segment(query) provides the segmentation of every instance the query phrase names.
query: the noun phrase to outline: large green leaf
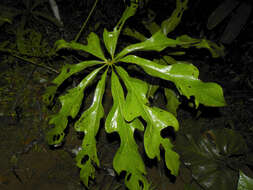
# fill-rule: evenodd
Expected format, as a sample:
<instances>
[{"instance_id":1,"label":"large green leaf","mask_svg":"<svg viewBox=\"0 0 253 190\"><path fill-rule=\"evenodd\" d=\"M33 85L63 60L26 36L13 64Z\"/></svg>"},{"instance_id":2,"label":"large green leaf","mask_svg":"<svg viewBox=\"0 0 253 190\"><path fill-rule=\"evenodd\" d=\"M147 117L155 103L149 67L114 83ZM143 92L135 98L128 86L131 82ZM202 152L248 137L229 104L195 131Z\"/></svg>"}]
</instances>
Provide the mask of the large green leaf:
<instances>
[{"instance_id":1,"label":"large green leaf","mask_svg":"<svg viewBox=\"0 0 253 190\"><path fill-rule=\"evenodd\" d=\"M238 183L238 187L237 190L252 190L253 188L253 179L244 174L241 170L240 172L240 175Z\"/></svg>"},{"instance_id":2,"label":"large green leaf","mask_svg":"<svg viewBox=\"0 0 253 190\"><path fill-rule=\"evenodd\" d=\"M59 40L55 43L56 49L57 50L59 50L63 48L68 48L76 50L81 50L89 53L105 61L106 61L106 59L100 45L99 37L95 33L91 32L88 37L88 44L86 45L81 44L73 41L71 42L66 42L66 41L62 39L63 40Z\"/></svg>"},{"instance_id":3,"label":"large green leaf","mask_svg":"<svg viewBox=\"0 0 253 190\"><path fill-rule=\"evenodd\" d=\"M118 37L120 33L120 31L115 27L113 31L112 32L108 32L105 28L104 30L103 37L105 46L110 54L113 60L114 56L114 55L117 43Z\"/></svg>"},{"instance_id":4,"label":"large green leaf","mask_svg":"<svg viewBox=\"0 0 253 190\"><path fill-rule=\"evenodd\" d=\"M144 108L143 106L148 104L149 103L147 98L146 97L147 92L148 90L148 86L145 82L138 79L129 77L127 73L124 69L120 67L116 67L116 71L118 72L120 76L123 80L127 88L127 92L126 101L123 111L124 117L127 121L131 121L138 117L143 115L144 113Z\"/></svg>"},{"instance_id":5,"label":"large green leaf","mask_svg":"<svg viewBox=\"0 0 253 190\"><path fill-rule=\"evenodd\" d=\"M127 73L124 69L120 67L116 67L116 69L123 81L126 86L128 92L127 94L126 101L123 113L124 117L127 121L131 121L136 118L140 116L147 122L147 127L144 134L144 143L146 152L148 157L152 159L156 157L160 160L160 145L162 145L165 151L166 166L170 169L173 175L177 175L179 167L179 157L172 149L173 145L170 143L169 139L161 137L161 130L169 126L173 127L177 132L179 125L177 119L170 113L166 111L156 107L148 107L148 101L146 96L148 89L147 84L141 80L129 77Z\"/></svg>"},{"instance_id":6,"label":"large green leaf","mask_svg":"<svg viewBox=\"0 0 253 190\"><path fill-rule=\"evenodd\" d=\"M62 109L60 110L60 114L61 112L65 114L64 115L73 117L74 119L79 111L80 107L81 106L84 94L83 92L86 87L91 84L91 83L96 76L97 74L103 67L101 67L93 71L86 77L80 82L78 86L69 90L68 91L67 93L59 98L61 102L62 106Z\"/></svg>"},{"instance_id":7,"label":"large green leaf","mask_svg":"<svg viewBox=\"0 0 253 190\"><path fill-rule=\"evenodd\" d=\"M171 65L161 65L146 59L138 57L133 55L129 55L121 59L120 61L129 63L133 63L138 65L142 67L145 71L149 75L167 80L174 82L180 93L188 98L194 95L195 99L195 103L197 107L201 103L208 106L222 106L226 105L223 95L222 88L218 84L209 82L205 83L198 79L199 72L197 68L191 64L180 63Z\"/></svg>"},{"instance_id":8,"label":"large green leaf","mask_svg":"<svg viewBox=\"0 0 253 190\"><path fill-rule=\"evenodd\" d=\"M173 146L168 138L163 138L161 135L161 131L169 126L171 126L177 131L179 126L178 122L174 115L166 111L156 107L151 108L147 106L144 107L146 114L144 117L147 123L147 126L144 135L144 142L145 150L149 158L153 158L157 157L159 161L160 159L160 146L161 144L165 151L165 160L167 168L170 170L172 175L178 175L179 165L180 164L179 159L179 155L175 152L172 150Z\"/></svg>"},{"instance_id":9,"label":"large green leaf","mask_svg":"<svg viewBox=\"0 0 253 190\"><path fill-rule=\"evenodd\" d=\"M190 122L187 122L190 126L183 131L179 131L176 142L176 150L179 151L181 158L185 165L191 169L192 175L195 180L204 188L210 190L215 190L219 189L226 190L234 190L237 188L238 174L238 168L240 165L239 159L239 155L245 154L245 143L242 137L237 133L229 129L211 130L203 134L196 132L202 130L201 126L195 125L194 124L191 126Z\"/></svg>"},{"instance_id":10,"label":"large green leaf","mask_svg":"<svg viewBox=\"0 0 253 190\"><path fill-rule=\"evenodd\" d=\"M142 42L130 45L123 49L116 57L116 59L122 58L125 55L135 51L161 51L166 48L169 47L176 47L174 46L178 45L178 41L173 39L168 38L159 30L152 36L146 40Z\"/></svg>"},{"instance_id":11,"label":"large green leaf","mask_svg":"<svg viewBox=\"0 0 253 190\"><path fill-rule=\"evenodd\" d=\"M58 88L65 80L74 74L79 72L83 70L88 67L94 66L100 64L104 64L100 61L96 61L92 60L93 61L84 61L74 65L67 64L62 67L61 72L52 82L53 85L47 88L46 91L43 96L43 101L48 105L51 103Z\"/></svg>"},{"instance_id":12,"label":"large green leaf","mask_svg":"<svg viewBox=\"0 0 253 190\"><path fill-rule=\"evenodd\" d=\"M101 119L104 115L104 110L102 104L102 100L104 92L105 86L105 82L107 73L107 69L106 71L102 76L102 77L98 83L95 91L93 101L90 107L85 111L83 113L79 119L75 124L75 130L79 132L83 132L84 133L84 137L82 145L82 149L78 154L76 158L77 164L78 167L81 168L80 175L80 177L86 186L88 186L88 182L89 178L90 177L94 179L94 175L95 170L94 165L95 163L98 167L99 165L99 161L97 155L96 143L96 139L95 138L99 128Z\"/></svg>"},{"instance_id":13,"label":"large green leaf","mask_svg":"<svg viewBox=\"0 0 253 190\"><path fill-rule=\"evenodd\" d=\"M113 71L111 79L111 87L113 99L113 104L112 108L107 117L105 125L106 131L109 133L114 132L118 132L121 140L120 148L118 150L114 158L113 165L115 170L119 175L122 171L126 171L125 183L128 188L132 190L142 190L140 189L148 190L149 185L144 175L146 174L145 167L141 157L138 151L138 147L135 141L134 136L134 132L136 128L140 130L144 130L142 123L137 119L129 123L124 120L123 114L123 110L124 94L123 89L116 74ZM141 186L140 181L142 184Z\"/></svg>"},{"instance_id":14,"label":"large green leaf","mask_svg":"<svg viewBox=\"0 0 253 190\"><path fill-rule=\"evenodd\" d=\"M95 70L82 80L78 86L69 90L68 91L65 95L60 96L61 108L59 112L51 117L49 124L53 124L54 128L49 131L47 135L47 141L49 145L55 145L61 143L65 135L64 132L68 122L68 117L70 116L74 119L79 111L83 98L83 93L85 89L93 80L102 67Z\"/></svg>"},{"instance_id":15,"label":"large green leaf","mask_svg":"<svg viewBox=\"0 0 253 190\"><path fill-rule=\"evenodd\" d=\"M113 60L117 43L119 35L121 31L123 26L127 19L134 15L138 6L138 4L132 2L130 6L127 7L122 16L120 20L114 28L112 32L108 32L105 28L103 35L104 43L106 48L110 54Z\"/></svg>"}]
</instances>

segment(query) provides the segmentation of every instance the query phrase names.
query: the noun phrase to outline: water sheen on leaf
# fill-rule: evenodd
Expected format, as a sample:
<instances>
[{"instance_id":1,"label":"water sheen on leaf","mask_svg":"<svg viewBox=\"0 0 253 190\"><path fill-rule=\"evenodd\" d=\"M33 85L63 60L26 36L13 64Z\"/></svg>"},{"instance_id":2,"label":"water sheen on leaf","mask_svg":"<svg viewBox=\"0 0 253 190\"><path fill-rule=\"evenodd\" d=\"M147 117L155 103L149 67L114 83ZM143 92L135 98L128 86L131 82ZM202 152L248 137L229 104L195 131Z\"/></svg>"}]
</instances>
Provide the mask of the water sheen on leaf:
<instances>
[{"instance_id":1,"label":"water sheen on leaf","mask_svg":"<svg viewBox=\"0 0 253 190\"><path fill-rule=\"evenodd\" d=\"M60 96L61 108L59 112L51 117L49 124L51 124L55 126L55 128L50 130L47 135L47 138L48 144L52 145L54 144L55 145L61 143L63 139L64 135L64 131L67 126L68 122L68 117L70 116L74 119L79 111L82 102L85 88L91 83L97 74L102 68L102 67L95 70L82 80L77 87L71 89L64 95Z\"/></svg>"},{"instance_id":2,"label":"water sheen on leaf","mask_svg":"<svg viewBox=\"0 0 253 190\"><path fill-rule=\"evenodd\" d=\"M120 61L128 63L133 63L138 65L143 68L146 73L152 76L160 78L174 82L176 86L180 93L188 98L194 95L195 99L196 108L201 103L207 106L225 106L226 104L223 95L222 88L218 84L210 82L205 83L198 79L199 72L197 68L191 64L180 63L171 65L161 65L149 60L132 55L128 55L120 60Z\"/></svg>"},{"instance_id":3,"label":"water sheen on leaf","mask_svg":"<svg viewBox=\"0 0 253 190\"><path fill-rule=\"evenodd\" d=\"M84 61L77 64L72 65L68 64L63 66L61 70L61 72L52 82L53 85L46 89L46 91L43 96L43 101L48 105L51 103L59 86L68 78L74 74L79 72L85 69L85 68L101 64L103 64L99 61L93 60L91 61Z\"/></svg>"},{"instance_id":4,"label":"water sheen on leaf","mask_svg":"<svg viewBox=\"0 0 253 190\"><path fill-rule=\"evenodd\" d=\"M135 141L134 137L134 133L135 129L144 130L142 123L137 119L136 119L131 122L126 122L123 116L123 110L124 94L123 89L120 83L118 78L114 72L112 72L111 81L111 87L113 99L113 104L112 108L107 117L105 125L106 131L110 133L113 132L117 132L120 137L120 147L117 152L114 158L113 163L113 167L119 175L122 171L126 171L125 182L126 186L130 189L137 190L142 189L139 183L140 180L144 186L143 188L144 190L148 189L149 185L144 175L146 174L145 166L140 155L138 151L138 147Z\"/></svg>"},{"instance_id":5,"label":"water sheen on leaf","mask_svg":"<svg viewBox=\"0 0 253 190\"><path fill-rule=\"evenodd\" d=\"M102 104L102 100L104 92L106 75L107 75L107 70L105 71L97 85L94 95L93 101L91 105L88 109L84 111L78 121L76 122L74 128L75 126L76 131L81 132L85 134L82 144L82 149L78 154L76 158L77 164L77 166L81 169L80 173L80 177L86 186L88 186L88 182L89 178L90 177L94 179L95 174L95 170L94 165L100 166L99 165L99 161L97 155L96 142L96 138L95 138L99 128L101 119L104 115L104 110ZM87 160L85 161L87 162L83 163L83 159Z\"/></svg>"},{"instance_id":6,"label":"water sheen on leaf","mask_svg":"<svg viewBox=\"0 0 253 190\"><path fill-rule=\"evenodd\" d=\"M132 52L137 51L161 51L168 47L174 47L179 43L176 40L168 38L159 30L152 36L146 40L142 42L130 45L123 49L116 57L116 59L122 58L124 56Z\"/></svg>"},{"instance_id":7,"label":"water sheen on leaf","mask_svg":"<svg viewBox=\"0 0 253 190\"><path fill-rule=\"evenodd\" d=\"M128 92L126 99L124 110L124 117L127 121L131 121L136 118L140 116L147 122L147 126L144 135L144 142L145 150L148 156L148 157L152 159L156 157L160 160L160 145L162 145L165 151L165 157L166 165L173 175L177 175L179 167L179 156L172 149L173 145L171 144L169 139L161 137L161 130L169 126L173 127L176 132L179 127L178 122L174 115L166 111L156 107L148 107L148 101L146 96L148 88L146 83L138 79L131 78L124 69L120 67L116 67L117 72L123 80Z\"/></svg>"},{"instance_id":8,"label":"water sheen on leaf","mask_svg":"<svg viewBox=\"0 0 253 190\"><path fill-rule=\"evenodd\" d=\"M107 50L110 54L113 60L114 56L114 55L117 43L118 37L120 33L120 31L115 27L113 31L112 32L108 32L105 28L103 35L104 43Z\"/></svg>"}]
</instances>

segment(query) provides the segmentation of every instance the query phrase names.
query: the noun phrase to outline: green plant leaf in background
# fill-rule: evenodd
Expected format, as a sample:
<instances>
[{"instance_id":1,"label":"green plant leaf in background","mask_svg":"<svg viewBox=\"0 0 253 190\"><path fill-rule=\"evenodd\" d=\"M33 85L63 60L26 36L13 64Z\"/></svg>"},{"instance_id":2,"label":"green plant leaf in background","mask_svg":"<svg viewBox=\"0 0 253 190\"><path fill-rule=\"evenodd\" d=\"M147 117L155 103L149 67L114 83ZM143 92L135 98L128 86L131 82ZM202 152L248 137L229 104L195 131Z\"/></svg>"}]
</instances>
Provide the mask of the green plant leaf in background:
<instances>
[{"instance_id":1,"label":"green plant leaf in background","mask_svg":"<svg viewBox=\"0 0 253 190\"><path fill-rule=\"evenodd\" d=\"M247 147L243 137L234 131L229 129L225 129L211 130L201 133L201 126L195 124L195 122L187 121L189 127L185 128L178 132L178 136L176 142L176 150L179 151L182 161L187 167L191 169L192 177L203 187L209 190L226 189L236 189L238 180L238 169L241 165L240 160L240 155L247 153Z\"/></svg>"},{"instance_id":2,"label":"green plant leaf in background","mask_svg":"<svg viewBox=\"0 0 253 190\"><path fill-rule=\"evenodd\" d=\"M6 22L10 24L12 23L12 20L10 18L6 17L1 17L0 15L0 26L1 26Z\"/></svg>"},{"instance_id":3,"label":"green plant leaf in background","mask_svg":"<svg viewBox=\"0 0 253 190\"><path fill-rule=\"evenodd\" d=\"M252 190L253 188L253 179L244 174L240 169L240 174L238 183L238 187L237 190Z\"/></svg>"},{"instance_id":4,"label":"green plant leaf in background","mask_svg":"<svg viewBox=\"0 0 253 190\"><path fill-rule=\"evenodd\" d=\"M19 55L20 56L25 56L34 58L38 58L49 57L55 54L55 49L51 48L48 43L44 40L42 38L42 34L39 33L32 29L29 29L23 30L19 28L18 28L16 36L16 49L9 49L10 53Z\"/></svg>"},{"instance_id":5,"label":"green plant leaf in background","mask_svg":"<svg viewBox=\"0 0 253 190\"><path fill-rule=\"evenodd\" d=\"M9 22L10 24L12 23L14 18L22 12L18 10L17 9L2 5L0 5L0 28L5 22Z\"/></svg>"},{"instance_id":6,"label":"green plant leaf in background","mask_svg":"<svg viewBox=\"0 0 253 190\"><path fill-rule=\"evenodd\" d=\"M207 28L210 30L212 29L222 22L233 10L234 9L236 8L239 3L237 0L228 0L230 1L225 1L220 4L216 9L217 10L213 11L211 15L209 16L207 24Z\"/></svg>"},{"instance_id":7,"label":"green plant leaf in background","mask_svg":"<svg viewBox=\"0 0 253 190\"><path fill-rule=\"evenodd\" d=\"M188 8L187 7L188 0L180 1L182 0L177 0L176 3L176 9L175 9L170 17L162 22L161 27L162 32L166 35L175 29L180 22L184 11Z\"/></svg>"}]
</instances>

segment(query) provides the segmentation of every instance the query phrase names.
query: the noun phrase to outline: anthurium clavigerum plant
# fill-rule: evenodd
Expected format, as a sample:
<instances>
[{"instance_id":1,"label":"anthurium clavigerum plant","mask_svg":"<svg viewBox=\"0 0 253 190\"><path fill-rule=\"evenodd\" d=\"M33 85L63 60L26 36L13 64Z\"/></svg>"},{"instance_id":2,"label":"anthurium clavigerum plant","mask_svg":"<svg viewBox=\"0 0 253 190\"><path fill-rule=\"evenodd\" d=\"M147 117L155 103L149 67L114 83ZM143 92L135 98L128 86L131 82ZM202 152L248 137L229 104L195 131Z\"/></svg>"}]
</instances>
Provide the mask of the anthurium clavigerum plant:
<instances>
[{"instance_id":1,"label":"anthurium clavigerum plant","mask_svg":"<svg viewBox=\"0 0 253 190\"><path fill-rule=\"evenodd\" d=\"M106 50L109 52L110 58L106 58L100 44L99 37L94 33L90 33L87 40L87 46L76 42L67 42L63 40L57 41L56 46L57 50L65 48L88 52L97 58L96 60L88 60L73 65L65 65L62 69L61 73L52 81L54 85L49 87L44 95L44 99L49 105L52 101L59 86L67 79L71 76L84 70L89 67L94 68L77 86L67 91L64 95L60 96L61 108L58 113L52 116L49 123L55 126L47 133L47 140L50 145L59 145L63 140L65 135L64 131L68 123L68 117L76 118L80 110L84 96L84 90L96 80L93 79L99 79L95 90L93 100L89 108L85 110L77 120L74 126L76 131L84 133L82 148L76 156L77 166L81 169L80 176L85 185L88 186L89 177L94 178L95 166L99 166L99 160L97 155L96 142L96 136L100 126L100 121L104 115L104 111L102 101L106 85L106 80L111 80L111 88L113 104L109 113L106 118L105 127L107 133L117 132L120 137L120 146L113 160L113 166L118 175L123 171L126 171L125 182L126 186L131 190L149 189L149 183L145 177L146 171L142 158L138 151L138 147L134 138L134 130L144 131L144 145L147 156L151 159L157 158L160 161L160 148L163 147L165 154L165 162L172 175L177 175L179 168L179 155L172 150L173 145L168 138L163 138L160 133L163 129L170 126L177 132L179 124L175 116L171 113L157 107L151 106L147 97L148 87L148 83L143 80L130 76L127 69L127 65L134 64L143 69L148 75L173 82L177 88L180 94L189 98L193 96L197 107L200 103L209 106L224 106L225 102L223 96L222 88L216 83L205 83L198 79L198 69L189 63L177 62L171 65L163 65L141 57L131 54L137 51L155 51L159 52L168 47L185 46L196 45L196 40L193 42L189 40L184 41L180 38L175 40L167 37L168 30L160 29L149 38L139 43L133 44L128 46L118 53L115 53L118 39L123 26L127 19L135 14L138 4L132 3L126 9L116 27L110 32L105 29L103 35L103 40ZM179 21L178 16L173 16L166 27L175 27ZM145 119L146 126L141 122L140 118ZM181 6L182 2L180 0L176 3Z\"/></svg>"}]
</instances>

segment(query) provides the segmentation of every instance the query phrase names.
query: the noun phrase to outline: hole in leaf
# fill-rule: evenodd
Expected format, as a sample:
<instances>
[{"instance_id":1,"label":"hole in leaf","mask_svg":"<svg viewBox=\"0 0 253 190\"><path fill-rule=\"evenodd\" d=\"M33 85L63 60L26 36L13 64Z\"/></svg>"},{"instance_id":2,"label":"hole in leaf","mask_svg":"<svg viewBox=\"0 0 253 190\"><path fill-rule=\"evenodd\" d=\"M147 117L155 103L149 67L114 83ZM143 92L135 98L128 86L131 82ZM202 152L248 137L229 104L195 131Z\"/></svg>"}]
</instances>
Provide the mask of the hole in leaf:
<instances>
[{"instance_id":1,"label":"hole in leaf","mask_svg":"<svg viewBox=\"0 0 253 190\"><path fill-rule=\"evenodd\" d=\"M89 160L89 156L87 155L86 155L82 158L81 163L82 165L86 165L84 164Z\"/></svg>"},{"instance_id":2,"label":"hole in leaf","mask_svg":"<svg viewBox=\"0 0 253 190\"><path fill-rule=\"evenodd\" d=\"M60 134L55 135L53 137L53 141L58 141L60 138Z\"/></svg>"},{"instance_id":3,"label":"hole in leaf","mask_svg":"<svg viewBox=\"0 0 253 190\"><path fill-rule=\"evenodd\" d=\"M160 136L161 134L162 138L170 138L174 141L176 137L176 134L173 127L169 126L165 128L160 131Z\"/></svg>"},{"instance_id":4,"label":"hole in leaf","mask_svg":"<svg viewBox=\"0 0 253 190\"><path fill-rule=\"evenodd\" d=\"M138 180L139 185L141 188L142 190L144 187L144 185L142 181L140 180Z\"/></svg>"},{"instance_id":5,"label":"hole in leaf","mask_svg":"<svg viewBox=\"0 0 253 190\"><path fill-rule=\"evenodd\" d=\"M143 133L139 132L141 131L135 130L134 133L134 139L139 142L142 142L143 140Z\"/></svg>"},{"instance_id":6,"label":"hole in leaf","mask_svg":"<svg viewBox=\"0 0 253 190\"><path fill-rule=\"evenodd\" d=\"M84 137L84 133L82 132L78 132L76 133L77 135L77 139L82 140Z\"/></svg>"},{"instance_id":7,"label":"hole in leaf","mask_svg":"<svg viewBox=\"0 0 253 190\"><path fill-rule=\"evenodd\" d=\"M129 174L128 174L126 179L128 180L126 181L129 181L132 175L131 173Z\"/></svg>"}]
</instances>

